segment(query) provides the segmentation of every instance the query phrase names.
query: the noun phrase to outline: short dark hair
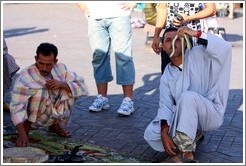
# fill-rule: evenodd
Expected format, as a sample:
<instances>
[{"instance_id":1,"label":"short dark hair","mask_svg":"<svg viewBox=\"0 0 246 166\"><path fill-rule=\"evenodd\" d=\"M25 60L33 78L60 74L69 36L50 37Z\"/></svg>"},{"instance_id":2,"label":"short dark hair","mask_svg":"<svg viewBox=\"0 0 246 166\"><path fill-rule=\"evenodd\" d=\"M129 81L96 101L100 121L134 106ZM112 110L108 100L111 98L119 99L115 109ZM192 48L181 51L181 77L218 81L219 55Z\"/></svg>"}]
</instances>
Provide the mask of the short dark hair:
<instances>
[{"instance_id":1,"label":"short dark hair","mask_svg":"<svg viewBox=\"0 0 246 166\"><path fill-rule=\"evenodd\" d=\"M170 26L172 27L169 27L165 30L161 39L161 43L165 42L164 41L164 37L167 32L173 31L177 31L179 29L176 27ZM190 39L191 46L193 46L193 42L192 37L189 36L189 41Z\"/></svg>"},{"instance_id":2,"label":"short dark hair","mask_svg":"<svg viewBox=\"0 0 246 166\"><path fill-rule=\"evenodd\" d=\"M162 36L161 43L165 42L164 41L164 37L167 32L173 31L177 31L178 29L178 28L171 26L172 27L168 27L164 32Z\"/></svg>"},{"instance_id":3,"label":"short dark hair","mask_svg":"<svg viewBox=\"0 0 246 166\"><path fill-rule=\"evenodd\" d=\"M45 42L46 43L42 43L37 47L36 54L38 57L40 53L44 55L44 56L48 56L52 54L53 53L55 57L55 60L58 54L58 50L57 47L53 44Z\"/></svg>"}]
</instances>

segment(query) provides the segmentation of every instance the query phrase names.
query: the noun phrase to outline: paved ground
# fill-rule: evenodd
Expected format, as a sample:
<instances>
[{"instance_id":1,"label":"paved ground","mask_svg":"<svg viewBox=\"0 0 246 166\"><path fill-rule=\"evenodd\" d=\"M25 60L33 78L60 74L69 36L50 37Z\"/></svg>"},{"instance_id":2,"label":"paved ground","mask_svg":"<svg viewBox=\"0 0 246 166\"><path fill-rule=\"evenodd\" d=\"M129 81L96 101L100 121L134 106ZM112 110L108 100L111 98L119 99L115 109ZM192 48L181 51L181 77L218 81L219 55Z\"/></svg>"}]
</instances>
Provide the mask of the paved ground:
<instances>
[{"instance_id":1,"label":"paved ground","mask_svg":"<svg viewBox=\"0 0 246 166\"><path fill-rule=\"evenodd\" d=\"M150 148L143 138L143 134L146 127L152 119L156 116L158 105L159 92L158 88L160 76L160 57L152 52L151 47L145 46L146 33L141 29L133 29L133 51L136 70L135 99L135 113L129 117L123 117L118 115L116 111L120 104L122 99L122 90L120 86L116 85L114 81L109 84L108 96L110 101L111 106L110 110L97 113L92 113L88 111L88 107L93 101L96 95L96 87L93 78L91 60L91 52L87 36L87 21L77 6L73 3L38 4L34 3L26 4L15 4L3 4L3 13L2 30L9 48L9 52L14 56L18 64L23 68L34 62L34 57L36 48L40 43L45 41L53 43L57 45L59 49L59 61L67 64L68 68L82 75L87 83L90 92L89 96L80 98L76 103L73 109L70 125L72 131L73 137L91 143L116 149L121 152L125 152L131 155L140 157L152 162L160 162L165 154L156 152ZM201 163L244 163L243 138L243 118L244 114L243 95L243 54L243 21L242 10L236 12L238 17L232 20L227 18L218 18L218 24L226 28L227 40L233 45L233 51L230 90L227 108L223 125L216 131L205 134L205 139L196 151L195 156ZM3 118L6 124L10 122L8 113L4 113ZM132 17L144 17L141 13L134 12ZM114 57L112 54L112 68L115 69Z\"/></svg>"}]
</instances>

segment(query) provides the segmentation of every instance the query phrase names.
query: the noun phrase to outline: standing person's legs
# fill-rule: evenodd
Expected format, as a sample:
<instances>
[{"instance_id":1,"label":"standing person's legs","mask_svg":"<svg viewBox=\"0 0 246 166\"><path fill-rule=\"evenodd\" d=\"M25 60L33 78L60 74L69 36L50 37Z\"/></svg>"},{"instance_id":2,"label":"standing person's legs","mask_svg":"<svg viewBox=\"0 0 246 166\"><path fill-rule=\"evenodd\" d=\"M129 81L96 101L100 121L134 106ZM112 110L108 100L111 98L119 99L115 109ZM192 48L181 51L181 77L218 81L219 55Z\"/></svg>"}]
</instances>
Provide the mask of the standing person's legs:
<instances>
[{"instance_id":1,"label":"standing person's legs","mask_svg":"<svg viewBox=\"0 0 246 166\"><path fill-rule=\"evenodd\" d=\"M124 97L128 97L132 99L133 101L133 85L122 85L124 96Z\"/></svg>"},{"instance_id":2,"label":"standing person's legs","mask_svg":"<svg viewBox=\"0 0 246 166\"><path fill-rule=\"evenodd\" d=\"M108 82L112 81L113 79L110 63L110 36L107 27L107 20L103 19L99 20L95 20L89 17L88 22L88 35L93 54L93 58L92 63L94 71L94 76L97 86L98 95L97 98L89 108L89 110L94 111L100 111L103 109L108 109L109 107L108 103L107 94Z\"/></svg>"},{"instance_id":3,"label":"standing person's legs","mask_svg":"<svg viewBox=\"0 0 246 166\"><path fill-rule=\"evenodd\" d=\"M108 83L104 83L100 84L97 84L97 89L99 95L100 93L103 97L107 97Z\"/></svg>"},{"instance_id":4,"label":"standing person's legs","mask_svg":"<svg viewBox=\"0 0 246 166\"><path fill-rule=\"evenodd\" d=\"M125 97L122 102L122 103L118 112L119 113L126 115L130 115L134 110L133 105L133 85L135 81L135 70L132 55L132 34L130 21L130 17L119 17L111 19L111 25L109 28L110 33L112 41L112 45L115 53L116 65L116 80L117 84L122 85L124 96Z\"/></svg>"},{"instance_id":5,"label":"standing person's legs","mask_svg":"<svg viewBox=\"0 0 246 166\"><path fill-rule=\"evenodd\" d=\"M115 53L116 65L116 80L117 84L122 85L123 87L124 96L127 97L133 96L133 94L129 94L129 93L133 93L133 85L135 82L135 70L132 55L132 33L131 29L130 18L128 17L119 17L112 19L112 22L110 28L109 26L109 31L111 36L112 42L112 46Z\"/></svg>"},{"instance_id":6,"label":"standing person's legs","mask_svg":"<svg viewBox=\"0 0 246 166\"><path fill-rule=\"evenodd\" d=\"M233 3L229 3L229 13L228 17L232 19L234 18L234 4Z\"/></svg>"}]
</instances>

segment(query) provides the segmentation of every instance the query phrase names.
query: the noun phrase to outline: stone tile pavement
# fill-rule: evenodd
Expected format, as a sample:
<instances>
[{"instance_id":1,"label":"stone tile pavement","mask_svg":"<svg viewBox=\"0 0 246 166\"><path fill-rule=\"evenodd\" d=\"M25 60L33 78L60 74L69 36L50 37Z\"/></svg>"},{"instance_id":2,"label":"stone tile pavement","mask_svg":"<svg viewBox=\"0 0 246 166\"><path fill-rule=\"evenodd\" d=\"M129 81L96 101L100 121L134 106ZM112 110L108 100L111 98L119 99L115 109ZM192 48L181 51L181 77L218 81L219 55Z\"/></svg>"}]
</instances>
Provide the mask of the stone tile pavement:
<instances>
[{"instance_id":1,"label":"stone tile pavement","mask_svg":"<svg viewBox=\"0 0 246 166\"><path fill-rule=\"evenodd\" d=\"M46 41L56 44L59 50L58 58L60 62L65 62L70 69L80 74L84 77L90 92L89 96L83 97L77 100L74 106L69 126L72 132L73 137L80 140L98 145L109 147L128 154L145 159L150 162L158 162L162 161L165 154L156 152L150 148L143 138L143 134L146 127L149 123L156 115L158 106L160 70L160 57L153 52L149 46L145 46L146 33L141 29L133 29L133 51L136 71L135 98L135 108L136 110L132 116L126 117L118 115L116 111L120 104L122 99L122 89L112 81L109 85L108 95L111 106L109 110L96 113L92 113L88 111L88 107L93 101L96 95L96 88L93 77L91 62L91 52L87 36L87 23L85 18L75 3L64 3L35 3L21 4L17 3L7 4L3 4L3 19L2 30L9 48L9 52L14 56L17 62L22 68L34 62L34 56L36 48L41 42ZM243 149L244 145L244 113L243 90L244 86L243 77L244 70L243 61L244 50L243 49L243 25L244 17L243 10L237 10L238 17L232 20L227 18L218 18L219 25L225 27L227 35L227 40L233 45L233 53L230 88L228 103L224 123L218 130L205 134L205 140L198 146L195 156L201 163L231 163L236 164L245 162ZM11 123L8 113L4 112L2 115L4 124ZM143 17L143 13L133 12L132 17ZM113 53L111 57L113 72L115 68Z\"/></svg>"}]
</instances>

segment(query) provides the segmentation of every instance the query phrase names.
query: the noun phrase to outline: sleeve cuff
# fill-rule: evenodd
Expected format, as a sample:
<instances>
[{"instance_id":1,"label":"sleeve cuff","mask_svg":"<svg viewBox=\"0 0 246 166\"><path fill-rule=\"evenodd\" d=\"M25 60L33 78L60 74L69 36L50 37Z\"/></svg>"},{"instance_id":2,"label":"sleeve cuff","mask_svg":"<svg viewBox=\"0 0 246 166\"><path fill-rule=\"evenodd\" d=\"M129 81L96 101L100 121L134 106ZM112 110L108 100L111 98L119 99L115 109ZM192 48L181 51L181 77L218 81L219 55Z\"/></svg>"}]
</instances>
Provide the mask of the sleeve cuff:
<instances>
[{"instance_id":1,"label":"sleeve cuff","mask_svg":"<svg viewBox=\"0 0 246 166\"><path fill-rule=\"evenodd\" d=\"M201 36L199 37L206 40L207 40L207 33L202 32Z\"/></svg>"},{"instance_id":2,"label":"sleeve cuff","mask_svg":"<svg viewBox=\"0 0 246 166\"><path fill-rule=\"evenodd\" d=\"M161 127L164 126L168 125L167 120L163 119L161 119L160 122Z\"/></svg>"},{"instance_id":3,"label":"sleeve cuff","mask_svg":"<svg viewBox=\"0 0 246 166\"><path fill-rule=\"evenodd\" d=\"M207 34L203 32L199 38L198 37L197 43L202 45L207 46L208 42L207 44Z\"/></svg>"}]
</instances>

